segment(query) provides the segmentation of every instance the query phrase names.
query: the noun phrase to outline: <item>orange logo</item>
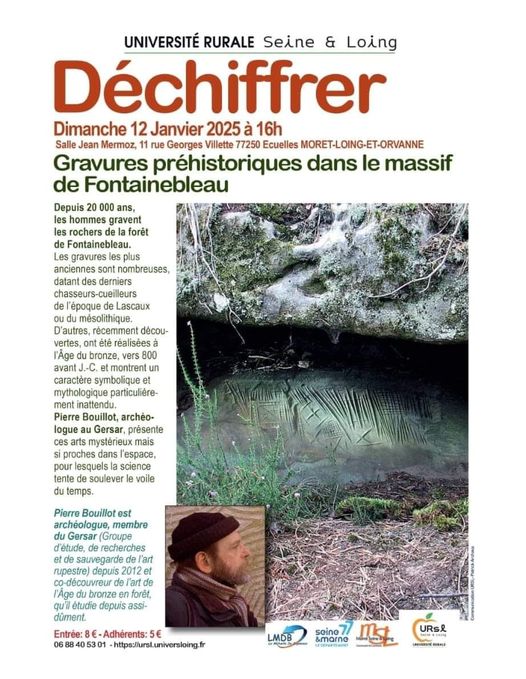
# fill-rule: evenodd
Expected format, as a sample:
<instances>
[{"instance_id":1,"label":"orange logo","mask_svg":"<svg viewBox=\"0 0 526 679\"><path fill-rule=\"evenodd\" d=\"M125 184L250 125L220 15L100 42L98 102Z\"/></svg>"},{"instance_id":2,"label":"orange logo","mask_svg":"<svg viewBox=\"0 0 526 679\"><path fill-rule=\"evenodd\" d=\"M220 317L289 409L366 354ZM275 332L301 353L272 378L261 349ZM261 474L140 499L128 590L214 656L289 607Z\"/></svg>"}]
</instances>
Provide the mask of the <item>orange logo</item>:
<instances>
[{"instance_id":1,"label":"orange logo","mask_svg":"<svg viewBox=\"0 0 526 679\"><path fill-rule=\"evenodd\" d=\"M389 635L390 628L386 625L382 627L379 626L375 623L365 623L361 625L360 634L360 638L367 638L367 640L370 645L386 647L389 646L395 646L399 643L394 641L393 637Z\"/></svg>"},{"instance_id":2,"label":"orange logo","mask_svg":"<svg viewBox=\"0 0 526 679\"><path fill-rule=\"evenodd\" d=\"M433 624L437 621L432 617L434 613L430 612L423 618L418 618L414 620L412 627L412 633L417 642L425 644L431 644L432 640L435 635L441 636L445 636L446 631L446 627L444 624L440 625Z\"/></svg>"}]
</instances>

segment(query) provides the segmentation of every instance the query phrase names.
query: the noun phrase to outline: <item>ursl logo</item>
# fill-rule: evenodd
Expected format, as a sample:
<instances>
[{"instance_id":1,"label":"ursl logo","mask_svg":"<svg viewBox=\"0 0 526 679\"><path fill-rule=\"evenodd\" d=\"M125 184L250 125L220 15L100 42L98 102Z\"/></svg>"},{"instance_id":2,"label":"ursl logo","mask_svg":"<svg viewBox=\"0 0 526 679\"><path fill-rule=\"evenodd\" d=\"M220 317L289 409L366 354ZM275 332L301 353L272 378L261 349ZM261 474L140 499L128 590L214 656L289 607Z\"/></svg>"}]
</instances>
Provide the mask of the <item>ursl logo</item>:
<instances>
[{"instance_id":1,"label":"ursl logo","mask_svg":"<svg viewBox=\"0 0 526 679\"><path fill-rule=\"evenodd\" d=\"M307 634L307 630L303 626L296 624L285 626L282 632L274 633L268 633L267 638L269 645L274 645L280 648L289 648L298 645L305 645L308 643L304 640Z\"/></svg>"},{"instance_id":2,"label":"ursl logo","mask_svg":"<svg viewBox=\"0 0 526 679\"><path fill-rule=\"evenodd\" d=\"M412 633L415 640L413 643L414 646L445 646L446 638L447 634L446 625L438 623L433 617L433 612L428 612L425 617L419 617L414 620L412 626Z\"/></svg>"},{"instance_id":3,"label":"ursl logo","mask_svg":"<svg viewBox=\"0 0 526 679\"><path fill-rule=\"evenodd\" d=\"M354 622L353 620L345 620L344 622L330 628L318 629L315 630L315 645L319 647L345 647L349 645L349 634Z\"/></svg>"}]
</instances>

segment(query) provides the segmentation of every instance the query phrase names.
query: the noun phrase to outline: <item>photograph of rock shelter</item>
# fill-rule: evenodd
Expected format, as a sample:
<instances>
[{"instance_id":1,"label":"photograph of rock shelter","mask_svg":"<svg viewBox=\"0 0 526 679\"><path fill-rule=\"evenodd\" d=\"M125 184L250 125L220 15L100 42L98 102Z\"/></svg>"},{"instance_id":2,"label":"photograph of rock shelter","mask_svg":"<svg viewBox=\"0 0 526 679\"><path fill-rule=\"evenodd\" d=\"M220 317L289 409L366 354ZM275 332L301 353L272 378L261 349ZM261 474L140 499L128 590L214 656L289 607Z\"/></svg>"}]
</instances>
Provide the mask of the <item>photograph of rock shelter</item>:
<instances>
[{"instance_id":1,"label":"photograph of rock shelter","mask_svg":"<svg viewBox=\"0 0 526 679\"><path fill-rule=\"evenodd\" d=\"M396 619L400 609L456 609L466 618L468 571L468 209L466 204L181 204L177 210L178 406L178 504L266 506L267 524L267 620L308 619Z\"/></svg>"}]
</instances>

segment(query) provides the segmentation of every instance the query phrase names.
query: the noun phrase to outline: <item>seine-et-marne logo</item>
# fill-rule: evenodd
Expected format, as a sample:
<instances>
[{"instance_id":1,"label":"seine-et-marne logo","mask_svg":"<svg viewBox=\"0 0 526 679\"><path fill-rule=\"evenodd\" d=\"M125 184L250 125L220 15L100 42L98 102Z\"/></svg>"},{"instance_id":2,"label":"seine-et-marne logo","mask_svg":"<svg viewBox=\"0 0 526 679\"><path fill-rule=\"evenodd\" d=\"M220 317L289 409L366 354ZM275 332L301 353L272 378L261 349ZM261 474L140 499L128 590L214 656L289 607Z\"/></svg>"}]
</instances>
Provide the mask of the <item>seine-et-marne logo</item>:
<instances>
[{"instance_id":1,"label":"seine-et-marne logo","mask_svg":"<svg viewBox=\"0 0 526 679\"><path fill-rule=\"evenodd\" d=\"M315 646L320 647L344 647L349 645L349 635L354 622L353 620L347 620L337 625L332 622L332 627L322 628L315 630Z\"/></svg>"}]
</instances>

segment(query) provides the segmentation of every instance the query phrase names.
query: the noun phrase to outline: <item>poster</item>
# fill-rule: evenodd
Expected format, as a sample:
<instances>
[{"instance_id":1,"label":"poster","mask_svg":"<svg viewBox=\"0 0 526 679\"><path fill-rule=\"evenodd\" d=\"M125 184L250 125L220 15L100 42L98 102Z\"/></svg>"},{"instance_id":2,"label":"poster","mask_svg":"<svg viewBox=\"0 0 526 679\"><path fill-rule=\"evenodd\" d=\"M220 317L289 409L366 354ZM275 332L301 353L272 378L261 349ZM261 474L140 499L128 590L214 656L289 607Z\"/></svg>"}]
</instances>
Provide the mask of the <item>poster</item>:
<instances>
[{"instance_id":1,"label":"poster","mask_svg":"<svg viewBox=\"0 0 526 679\"><path fill-rule=\"evenodd\" d=\"M7 228L15 237L6 254L7 423L5 515L12 556L8 565L9 645L20 664L82 675L122 667L133 674L164 667L170 652L178 665L214 666L228 648L280 668L347 662L388 667L408 661L438 670L482 644L489 658L498 639L498 622L512 596L506 576L495 592L491 581L504 545L515 544L500 516L503 487L507 496L519 496L514 488L520 414L509 375L516 375L515 331L506 331L509 350L503 351L502 327L515 322L521 249L502 244L518 217L510 204L521 194L514 166L520 152L515 23L511 6L482 6L479 16L451 2L424 11L417 3L379 4L344 11L335 2L307 11L270 4L251 13L240 3L175 9L167 4L106 6L98 3L74 14L64 2L43 7L28 5L4 23L13 28L4 57L10 119L4 130L10 165L6 168ZM438 287L446 264L462 275L466 257L460 236L469 221L474 252L470 261L469 446L470 521L468 557L457 559L466 620L459 620L459 609L411 604L400 616L345 614L311 611L323 598L318 590L301 591L299 608L257 630L176 633L164 625L165 507L179 505L186 484L189 505L202 504L195 491L201 468L184 465L184 426L178 411L176 338L190 331L176 327L176 300L185 281L181 234L204 204L212 206L217 228L231 220L241 234L266 229L267 239L253 250L263 266L267 240L293 250L295 260L279 263L278 280L293 272L295 284L265 299L291 303L290 291L300 289L327 315L319 295L342 295L324 325L334 372L347 326L330 322L347 301L339 272L320 280L310 272L316 248L361 230L363 235L389 220L446 235L417 271L399 271L370 295L391 296L410 281ZM275 341L283 382L291 368L301 377L304 403L351 398L341 384L303 385L319 359L296 328L309 326L294 319L292 336L260 340L252 367L262 375ZM248 281L239 302L223 266L218 286L190 318L199 354L211 327L198 324L222 314L226 336L262 320L247 307L252 300ZM301 563L282 554L299 550L280 516L269 516L267 540L282 582L301 578ZM327 513L352 550L371 536L338 514L332 496ZM288 511L297 522L311 484L292 475ZM424 436L414 410L432 414L434 405L407 406L398 423L413 437ZM437 639L411 637L414 622L438 620ZM383 262L401 268L400 250L383 249ZM362 421L351 436L377 445ZM203 230L201 267L214 262ZM261 408L256 417L262 429L278 425ZM372 390L373 395L400 393L384 381ZM454 205L442 226L434 205ZM283 612L284 594L269 588L277 611ZM419 334L427 312L410 311ZM333 464L343 466L349 451L342 443ZM444 648L415 648L443 643L440 627L450 628ZM364 400L367 388L356 378L355 398ZM292 474L309 461L287 459ZM279 399L270 388L265 392L275 412ZM278 445L299 448L284 432ZM359 337L371 336L354 318ZM328 579L357 579L346 571ZM274 508L258 495L252 504ZM213 506L217 487L205 489ZM306 478L326 473L320 464ZM233 282L239 284L242 266L238 263ZM284 324L274 319L261 333ZM488 542L488 525L500 546ZM376 480L362 468L364 483ZM345 552L337 538L330 548ZM460 365L467 381L467 356Z\"/></svg>"}]
</instances>

